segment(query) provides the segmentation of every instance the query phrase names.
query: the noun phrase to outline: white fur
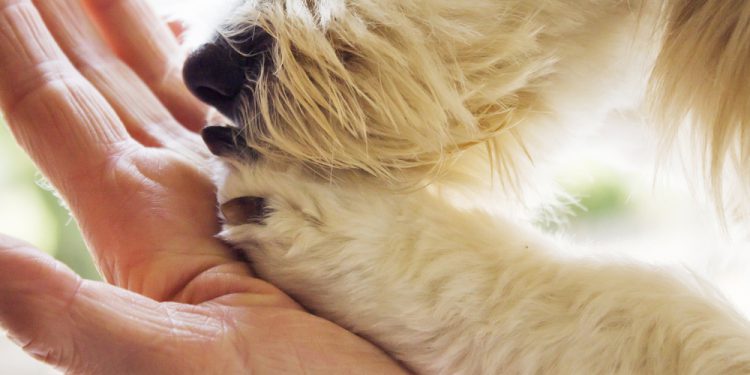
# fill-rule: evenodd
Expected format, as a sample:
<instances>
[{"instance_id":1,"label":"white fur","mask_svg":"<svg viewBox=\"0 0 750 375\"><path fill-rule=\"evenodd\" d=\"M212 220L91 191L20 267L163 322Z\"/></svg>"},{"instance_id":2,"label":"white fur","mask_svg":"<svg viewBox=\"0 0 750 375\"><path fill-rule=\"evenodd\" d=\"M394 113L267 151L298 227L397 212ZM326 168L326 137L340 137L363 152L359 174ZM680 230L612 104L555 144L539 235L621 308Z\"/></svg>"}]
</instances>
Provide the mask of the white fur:
<instances>
[{"instance_id":1,"label":"white fur","mask_svg":"<svg viewBox=\"0 0 750 375\"><path fill-rule=\"evenodd\" d=\"M594 260L562 258L558 245L527 225L474 209L461 210L426 190L406 194L392 193L371 179L360 179L334 184L291 166L273 166L261 161L254 166L232 163L220 186L219 199L223 202L235 197L265 196L273 212L264 225L226 225L221 237L245 250L259 275L282 288L309 309L369 339L419 373L433 374L611 374L750 374L750 326L709 289L684 276L682 283L669 271L624 263L602 263Z\"/></svg>"},{"instance_id":2,"label":"white fur","mask_svg":"<svg viewBox=\"0 0 750 375\"><path fill-rule=\"evenodd\" d=\"M616 0L479 0L467 3L445 0L248 1L234 11L220 31L228 37L254 25L267 29L277 42L272 55L274 67L249 84L254 91L240 124L248 131L248 145L263 154L260 161L245 164L228 159L217 177L219 203L246 196L265 197L272 211L264 224L225 225L221 237L245 250L258 273L299 300L305 307L369 339L419 373L454 374L514 373L607 374L750 374L750 326L699 280L663 269L563 256L565 244L549 238L522 221L511 190L522 194L533 188L533 174L540 160L552 156L571 126L597 121L608 110L631 102L644 89L646 76L656 60L655 86L684 91L677 70L694 62L670 45L681 18L702 17L715 25L714 14L701 7L731 6L740 13L732 43L708 46L681 34L696 44L690 48L717 48L722 55L717 91L700 95L731 98L731 104L748 103L746 88L730 89L750 57L729 58L727 48L750 41L745 23L750 17L750 5L740 0L670 0L664 3ZM657 92L669 114L680 118L694 111L699 120L728 117L728 122L708 121L714 147L712 166L721 169L725 151L740 166L745 160L747 108L709 109L693 105L701 96L679 92ZM711 77L686 77L699 83ZM742 136L736 144L725 134Z\"/></svg>"}]
</instances>

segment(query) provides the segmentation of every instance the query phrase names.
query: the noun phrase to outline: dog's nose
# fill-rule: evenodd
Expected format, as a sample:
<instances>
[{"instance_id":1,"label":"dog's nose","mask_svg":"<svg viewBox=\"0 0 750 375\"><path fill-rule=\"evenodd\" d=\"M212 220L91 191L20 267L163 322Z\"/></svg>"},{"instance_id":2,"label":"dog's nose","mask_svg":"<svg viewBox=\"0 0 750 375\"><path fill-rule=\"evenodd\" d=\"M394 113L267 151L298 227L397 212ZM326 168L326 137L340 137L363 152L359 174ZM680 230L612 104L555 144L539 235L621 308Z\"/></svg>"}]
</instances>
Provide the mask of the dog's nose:
<instances>
[{"instance_id":1,"label":"dog's nose","mask_svg":"<svg viewBox=\"0 0 750 375\"><path fill-rule=\"evenodd\" d=\"M183 78L190 91L201 100L210 105L215 107L225 115L232 111L235 101L245 84L245 73L241 60L233 49L226 42L218 41L203 45L193 52L187 59L183 68Z\"/></svg>"},{"instance_id":2,"label":"dog's nose","mask_svg":"<svg viewBox=\"0 0 750 375\"><path fill-rule=\"evenodd\" d=\"M270 48L270 35L256 28L237 36L232 37L232 44L223 38L218 38L214 41L203 45L193 52L187 59L183 68L183 78L190 91L201 100L217 109L225 115L231 118L235 116L234 110L237 106L238 98L246 84L247 78L257 74L264 60L264 55Z\"/></svg>"}]
</instances>

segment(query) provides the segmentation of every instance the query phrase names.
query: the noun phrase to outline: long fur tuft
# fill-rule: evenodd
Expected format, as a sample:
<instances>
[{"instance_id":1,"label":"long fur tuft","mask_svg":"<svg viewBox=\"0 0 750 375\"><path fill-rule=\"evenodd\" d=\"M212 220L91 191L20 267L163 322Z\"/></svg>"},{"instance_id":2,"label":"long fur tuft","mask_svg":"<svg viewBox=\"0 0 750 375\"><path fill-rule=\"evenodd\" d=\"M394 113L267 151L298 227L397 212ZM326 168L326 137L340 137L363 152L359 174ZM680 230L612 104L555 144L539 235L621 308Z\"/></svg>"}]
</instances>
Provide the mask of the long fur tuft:
<instances>
[{"instance_id":1,"label":"long fur tuft","mask_svg":"<svg viewBox=\"0 0 750 375\"><path fill-rule=\"evenodd\" d=\"M607 0L605 7L593 8L558 0L546 2L544 6L524 1L478 0L470 7L452 1L440 0L429 1L363 0L354 2L285 0L239 7L221 32L228 36L241 34L243 29L259 26L272 35L276 43L268 69L249 81L253 94L241 123L248 128L250 145L269 157L304 161L310 166L326 169L365 171L395 186L415 186L447 171L464 152L476 146L490 152L485 166L494 168L504 181L512 180L520 159L527 157L523 125L551 111L546 92L556 85L554 76L561 66L559 52L581 41L585 24L611 14L619 2ZM564 21L550 26L547 21L561 13L566 15Z\"/></svg>"},{"instance_id":2,"label":"long fur tuft","mask_svg":"<svg viewBox=\"0 0 750 375\"><path fill-rule=\"evenodd\" d=\"M664 34L663 45L656 62L650 86L653 111L657 114L656 118L666 132L666 141L677 139L678 132L686 125L703 156L703 166L705 174L709 179L711 188L721 204L723 175L730 173L739 177L745 187L750 186L750 130L750 0L673 0L665 3L663 10Z\"/></svg>"}]
</instances>

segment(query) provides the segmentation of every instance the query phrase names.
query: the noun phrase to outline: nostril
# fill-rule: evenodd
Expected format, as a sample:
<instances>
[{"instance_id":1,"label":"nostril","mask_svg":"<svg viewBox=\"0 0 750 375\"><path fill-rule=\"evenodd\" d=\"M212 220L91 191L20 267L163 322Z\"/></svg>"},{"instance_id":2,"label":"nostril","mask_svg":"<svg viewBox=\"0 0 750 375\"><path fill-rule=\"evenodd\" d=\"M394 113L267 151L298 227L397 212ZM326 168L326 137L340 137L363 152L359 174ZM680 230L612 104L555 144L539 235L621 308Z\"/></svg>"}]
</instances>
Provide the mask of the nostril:
<instances>
[{"instance_id":1,"label":"nostril","mask_svg":"<svg viewBox=\"0 0 750 375\"><path fill-rule=\"evenodd\" d=\"M231 106L244 87L245 82L245 70L234 55L234 51L228 46L217 43L210 43L204 45L191 54L186 61L183 70L184 81L191 92L207 104L214 106L222 112L231 111Z\"/></svg>"},{"instance_id":2,"label":"nostril","mask_svg":"<svg viewBox=\"0 0 750 375\"><path fill-rule=\"evenodd\" d=\"M209 103L213 103L232 100L236 95L238 93L222 90L221 88L213 87L205 87L201 86L194 89L194 94L199 98L205 102Z\"/></svg>"}]
</instances>

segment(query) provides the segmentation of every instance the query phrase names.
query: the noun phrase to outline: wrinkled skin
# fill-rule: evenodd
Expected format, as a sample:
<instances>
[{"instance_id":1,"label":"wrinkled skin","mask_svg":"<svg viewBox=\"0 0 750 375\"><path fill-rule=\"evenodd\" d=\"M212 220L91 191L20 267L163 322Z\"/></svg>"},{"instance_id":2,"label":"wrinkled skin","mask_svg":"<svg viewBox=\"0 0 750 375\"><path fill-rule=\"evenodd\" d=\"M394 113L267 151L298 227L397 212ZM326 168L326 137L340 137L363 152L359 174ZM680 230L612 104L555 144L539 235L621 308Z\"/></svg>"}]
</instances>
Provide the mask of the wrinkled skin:
<instances>
[{"instance_id":1,"label":"wrinkled skin","mask_svg":"<svg viewBox=\"0 0 750 375\"><path fill-rule=\"evenodd\" d=\"M179 49L174 37L142 1L0 0L0 107L17 140L61 194L78 221L97 264L107 283L84 281L66 267L21 241L0 236L0 325L32 355L67 372L88 374L145 373L398 373L404 370L373 345L329 322L309 314L278 289L252 276L247 266L214 236L220 227L215 218L215 194L204 165L207 152L195 133L202 127L207 110L187 93L179 77Z\"/></svg>"}]
</instances>

